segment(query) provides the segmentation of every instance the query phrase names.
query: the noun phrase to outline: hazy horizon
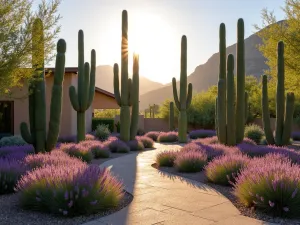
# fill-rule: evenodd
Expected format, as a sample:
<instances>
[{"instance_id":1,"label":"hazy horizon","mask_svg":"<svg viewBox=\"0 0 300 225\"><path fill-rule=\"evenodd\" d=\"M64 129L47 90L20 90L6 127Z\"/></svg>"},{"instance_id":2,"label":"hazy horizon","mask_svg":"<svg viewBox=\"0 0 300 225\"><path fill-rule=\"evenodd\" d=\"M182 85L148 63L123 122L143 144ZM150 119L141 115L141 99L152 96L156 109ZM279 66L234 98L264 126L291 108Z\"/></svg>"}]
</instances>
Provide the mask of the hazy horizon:
<instances>
[{"instance_id":1,"label":"hazy horizon","mask_svg":"<svg viewBox=\"0 0 300 225\"><path fill-rule=\"evenodd\" d=\"M123 9L128 10L129 24L129 60L131 64L133 51L140 53L140 74L148 79L165 84L171 82L172 77L180 77L180 43L182 35L186 35L188 42L188 74L192 73L197 66L206 62L214 53L218 52L219 36L219 24L225 22L227 32L227 47L236 42L236 26L238 18L243 18L245 23L245 38L255 33L254 24L261 25L261 9L266 8L273 10L278 20L284 19L282 10L279 8L284 4L284 0L258 0L248 1L230 0L226 1L218 0L205 1L201 0L121 0L89 0L85 1L73 0L63 0L59 8L59 13L63 17L60 22L61 26L59 38L63 38L67 41L66 67L77 67L77 35L80 28L84 31L85 45L85 61L90 61L90 51L94 48L97 53L97 66L104 65L113 66L114 62L120 63L121 35L121 14ZM129 66L129 73L131 73L131 65ZM54 66L53 62L47 66Z\"/></svg>"}]
</instances>

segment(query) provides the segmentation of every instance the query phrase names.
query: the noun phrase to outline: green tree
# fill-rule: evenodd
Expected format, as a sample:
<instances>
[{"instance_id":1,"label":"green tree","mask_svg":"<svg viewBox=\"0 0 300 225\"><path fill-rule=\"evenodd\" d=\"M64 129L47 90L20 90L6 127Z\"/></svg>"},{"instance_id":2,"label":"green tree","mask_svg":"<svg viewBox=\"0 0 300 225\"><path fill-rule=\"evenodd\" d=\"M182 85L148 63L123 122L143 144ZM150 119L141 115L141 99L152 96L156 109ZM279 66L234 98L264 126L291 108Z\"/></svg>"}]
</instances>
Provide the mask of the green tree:
<instances>
[{"instance_id":1,"label":"green tree","mask_svg":"<svg viewBox=\"0 0 300 225\"><path fill-rule=\"evenodd\" d=\"M33 2L30 0L0 0L0 94L10 94L9 90L13 87L18 86L22 86L24 79L30 82L32 78L34 67L31 63L32 47L31 43L32 37L32 25L35 18L39 17L42 21L44 25L45 55L45 64L51 61L55 55L53 51L56 45L56 37L60 30L60 26L58 23L61 17L57 12L61 0L42 0L35 11L33 9Z\"/></svg>"},{"instance_id":2,"label":"green tree","mask_svg":"<svg viewBox=\"0 0 300 225\"><path fill-rule=\"evenodd\" d=\"M266 63L269 67L269 70L263 72L271 77L270 84L270 92L273 93L275 92L275 86L277 74L277 43L282 40L285 44L285 72L286 92L293 92L299 96L299 90L298 85L300 81L300 63L299 65L300 57L300 31L300 0L285 0L285 6L281 8L285 14L285 20L281 21L277 21L273 11L269 11L266 9L262 9L262 26L255 25L255 27L258 31L258 35L262 40L262 44L258 46L259 49L263 55L267 59Z\"/></svg>"}]
</instances>

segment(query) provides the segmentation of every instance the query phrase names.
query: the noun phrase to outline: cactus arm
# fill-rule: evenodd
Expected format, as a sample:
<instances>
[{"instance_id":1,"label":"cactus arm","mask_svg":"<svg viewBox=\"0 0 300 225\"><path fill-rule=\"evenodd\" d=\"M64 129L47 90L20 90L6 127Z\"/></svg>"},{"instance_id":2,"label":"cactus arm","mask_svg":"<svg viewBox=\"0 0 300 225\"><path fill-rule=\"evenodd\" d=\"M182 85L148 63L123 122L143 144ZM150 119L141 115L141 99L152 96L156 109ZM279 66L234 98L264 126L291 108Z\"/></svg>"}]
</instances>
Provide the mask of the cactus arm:
<instances>
[{"instance_id":1,"label":"cactus arm","mask_svg":"<svg viewBox=\"0 0 300 225\"><path fill-rule=\"evenodd\" d=\"M192 85L193 84L189 83L188 88L188 93L186 103L186 108L188 109L190 107L192 100L192 92L193 90Z\"/></svg>"},{"instance_id":2,"label":"cactus arm","mask_svg":"<svg viewBox=\"0 0 300 225\"><path fill-rule=\"evenodd\" d=\"M243 19L239 19L238 22L237 27L238 31L237 44L237 76L237 88L236 117L237 118L236 125L236 135L237 143L239 143L243 140L244 136L245 114L244 110L245 110L245 78L245 62L244 41L244 23Z\"/></svg>"},{"instance_id":3,"label":"cactus arm","mask_svg":"<svg viewBox=\"0 0 300 225\"><path fill-rule=\"evenodd\" d=\"M84 98L84 60L84 35L82 30L79 30L78 35L78 98L78 104L79 108L82 108L82 101Z\"/></svg>"},{"instance_id":4,"label":"cactus arm","mask_svg":"<svg viewBox=\"0 0 300 225\"><path fill-rule=\"evenodd\" d=\"M52 88L52 92L50 108L50 115L49 126L46 145L46 151L50 151L54 148L58 138L60 127L61 116L62 108L62 96L63 88L62 86L64 78L65 70L65 60L66 44L64 40L60 39L57 44L57 50L55 70L54 79L54 83Z\"/></svg>"},{"instance_id":5,"label":"cactus arm","mask_svg":"<svg viewBox=\"0 0 300 225\"><path fill-rule=\"evenodd\" d=\"M88 62L85 62L84 67L84 82L82 86L83 88L83 95L77 97L82 98L81 101L81 107L80 107L82 111L86 111L88 106L89 91L90 81L90 67Z\"/></svg>"},{"instance_id":6,"label":"cactus arm","mask_svg":"<svg viewBox=\"0 0 300 225\"><path fill-rule=\"evenodd\" d=\"M218 116L217 121L218 119L218 129L219 141L222 143L226 143L227 138L226 131L226 113L224 113L226 110L226 95L225 84L225 80L221 79L218 82L218 101L217 112Z\"/></svg>"},{"instance_id":7,"label":"cactus arm","mask_svg":"<svg viewBox=\"0 0 300 225\"><path fill-rule=\"evenodd\" d=\"M127 82L128 86L128 91L129 89L128 94L128 106L132 106L132 97L133 99L132 93L132 89L133 87L131 78L128 78L128 84Z\"/></svg>"},{"instance_id":8,"label":"cactus arm","mask_svg":"<svg viewBox=\"0 0 300 225\"><path fill-rule=\"evenodd\" d=\"M267 75L263 75L262 80L262 118L264 131L266 138L268 144L271 145L275 144L275 141L272 133L271 126L269 108L268 92L267 79Z\"/></svg>"},{"instance_id":9,"label":"cactus arm","mask_svg":"<svg viewBox=\"0 0 300 225\"><path fill-rule=\"evenodd\" d=\"M179 89L181 109L186 109L187 88L187 39L185 35L183 35L181 41L181 62L180 81L180 91Z\"/></svg>"},{"instance_id":10,"label":"cactus arm","mask_svg":"<svg viewBox=\"0 0 300 225\"><path fill-rule=\"evenodd\" d=\"M289 144L289 140L291 136L292 130L293 121L294 107L295 98L294 93L288 93L286 97L286 101L285 116L284 126L282 138L282 145L287 145Z\"/></svg>"},{"instance_id":11,"label":"cactus arm","mask_svg":"<svg viewBox=\"0 0 300 225\"><path fill-rule=\"evenodd\" d=\"M139 57L138 55L134 55L133 64L133 74L131 87L130 97L130 101L132 105L131 125L130 126L130 139L134 141L135 137L137 134L139 122Z\"/></svg>"},{"instance_id":12,"label":"cactus arm","mask_svg":"<svg viewBox=\"0 0 300 225\"><path fill-rule=\"evenodd\" d=\"M234 99L234 58L232 54L228 54L227 67L227 95L227 103L226 101L227 107L227 111L226 115L227 119L227 124L226 129L227 129L226 133L227 133L226 139L226 143L230 146L234 146L236 144L235 129L235 119L234 112L235 114Z\"/></svg>"},{"instance_id":13,"label":"cactus arm","mask_svg":"<svg viewBox=\"0 0 300 225\"><path fill-rule=\"evenodd\" d=\"M80 108L78 98L75 87L74 86L70 86L69 89L69 95L70 101L74 110L78 112L79 110L80 112Z\"/></svg>"},{"instance_id":14,"label":"cactus arm","mask_svg":"<svg viewBox=\"0 0 300 225\"><path fill-rule=\"evenodd\" d=\"M34 144L33 141L32 135L31 135L27 125L25 122L22 122L20 125L20 130L22 138L29 144Z\"/></svg>"},{"instance_id":15,"label":"cactus arm","mask_svg":"<svg viewBox=\"0 0 300 225\"><path fill-rule=\"evenodd\" d=\"M172 131L173 131L175 127L174 126L174 103L172 102L170 102L169 107L169 130Z\"/></svg>"},{"instance_id":16,"label":"cactus arm","mask_svg":"<svg viewBox=\"0 0 300 225\"><path fill-rule=\"evenodd\" d=\"M219 79L226 79L226 28L224 23L222 23L220 24L219 35L219 52L220 56L219 73ZM225 85L225 90L226 88L226 83Z\"/></svg>"},{"instance_id":17,"label":"cactus arm","mask_svg":"<svg viewBox=\"0 0 300 225\"><path fill-rule=\"evenodd\" d=\"M121 106L121 100L119 88L119 68L117 63L115 63L114 66L114 92L115 98L117 102L118 105Z\"/></svg>"},{"instance_id":18,"label":"cactus arm","mask_svg":"<svg viewBox=\"0 0 300 225\"><path fill-rule=\"evenodd\" d=\"M217 115L218 107L217 109L218 105L218 97L216 97L215 102L215 125L216 135L218 138L219 140L218 129L218 113Z\"/></svg>"},{"instance_id":19,"label":"cactus arm","mask_svg":"<svg viewBox=\"0 0 300 225\"><path fill-rule=\"evenodd\" d=\"M91 52L91 66L90 77L89 92L88 97L88 101L87 110L91 106L94 99L95 92L95 88L96 72L96 51L93 49Z\"/></svg>"},{"instance_id":20,"label":"cactus arm","mask_svg":"<svg viewBox=\"0 0 300 225\"><path fill-rule=\"evenodd\" d=\"M179 111L181 108L181 103L179 102L177 90L176 83L176 78L173 78L172 80L173 92L174 100L175 104Z\"/></svg>"},{"instance_id":21,"label":"cactus arm","mask_svg":"<svg viewBox=\"0 0 300 225\"><path fill-rule=\"evenodd\" d=\"M282 137L284 125L284 114L285 98L284 77L284 46L283 42L279 42L278 44L278 48L277 69L277 79L276 104L276 121L275 142L279 144L282 142Z\"/></svg>"},{"instance_id":22,"label":"cactus arm","mask_svg":"<svg viewBox=\"0 0 300 225\"><path fill-rule=\"evenodd\" d=\"M125 9L122 13L122 30L121 51L121 95L122 105L127 106L128 106L128 101L129 101L128 97L129 95L130 89L128 89L128 17L127 12Z\"/></svg>"},{"instance_id":23,"label":"cactus arm","mask_svg":"<svg viewBox=\"0 0 300 225\"><path fill-rule=\"evenodd\" d=\"M248 92L245 92L245 125L247 123L249 114L249 97Z\"/></svg>"}]
</instances>

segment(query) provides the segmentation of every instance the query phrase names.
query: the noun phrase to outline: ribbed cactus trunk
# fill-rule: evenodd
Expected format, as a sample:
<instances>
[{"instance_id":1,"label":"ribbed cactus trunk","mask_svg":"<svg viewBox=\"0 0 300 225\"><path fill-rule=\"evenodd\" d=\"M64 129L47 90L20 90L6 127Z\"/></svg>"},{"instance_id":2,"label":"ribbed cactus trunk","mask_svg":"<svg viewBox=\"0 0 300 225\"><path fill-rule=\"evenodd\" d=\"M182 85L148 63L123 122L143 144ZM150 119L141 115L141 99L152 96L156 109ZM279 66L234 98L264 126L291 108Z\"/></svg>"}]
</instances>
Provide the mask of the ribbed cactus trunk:
<instances>
[{"instance_id":1,"label":"ribbed cactus trunk","mask_svg":"<svg viewBox=\"0 0 300 225\"><path fill-rule=\"evenodd\" d=\"M62 87L64 75L65 63L65 58L66 44L64 40L60 39L57 44L57 51L54 78L54 83L52 89L52 94L50 106L50 115L48 137L46 134L46 108L45 83L44 60L44 46L43 25L41 19L36 19L33 24L32 43L33 50L32 61L33 67L35 71L33 84L30 85L29 90L30 95L29 98L29 110L30 132L27 125L24 121L20 125L21 136L26 142L33 145L35 149L35 153L50 151L55 147L58 137L60 128L60 124L62 103Z\"/></svg>"},{"instance_id":2,"label":"ribbed cactus trunk","mask_svg":"<svg viewBox=\"0 0 300 225\"><path fill-rule=\"evenodd\" d=\"M131 81L128 77L128 18L127 11L123 9L122 16L122 29L121 52L121 94L119 88L119 69L118 64L114 64L114 92L116 100L121 109L120 110L120 136L121 140L126 141L130 141L130 108L131 104L130 99Z\"/></svg>"},{"instance_id":3,"label":"ribbed cactus trunk","mask_svg":"<svg viewBox=\"0 0 300 225\"><path fill-rule=\"evenodd\" d=\"M187 142L187 113L186 111L189 107L191 103L192 97L192 86L191 82L188 86L188 92L187 89L187 40L186 36L182 36L181 43L181 62L180 83L180 100L178 97L176 83L176 79L174 78L172 79L173 91L174 100L177 108L178 108L179 112L178 123L178 138L179 142L183 143Z\"/></svg>"},{"instance_id":4,"label":"ribbed cactus trunk","mask_svg":"<svg viewBox=\"0 0 300 225\"><path fill-rule=\"evenodd\" d=\"M242 19L238 19L237 56L237 85L235 93L234 80L234 57L232 54L228 55L227 62L227 77L226 74L226 33L225 24L220 24L220 32L219 36L220 40L219 48L220 56L219 74L218 89L218 94L215 105L216 115L215 121L216 125L216 132L220 143L232 146L242 141L244 137L244 128L247 116L245 108L247 108L248 96L245 90L245 75L244 30L244 24Z\"/></svg>"},{"instance_id":5,"label":"ribbed cactus trunk","mask_svg":"<svg viewBox=\"0 0 300 225\"><path fill-rule=\"evenodd\" d=\"M133 71L132 86L130 95L132 106L131 120L130 131L130 139L134 141L135 137L137 134L139 122L139 57L138 55L134 55L133 64Z\"/></svg>"},{"instance_id":6,"label":"ribbed cactus trunk","mask_svg":"<svg viewBox=\"0 0 300 225\"><path fill-rule=\"evenodd\" d=\"M169 130L171 131L175 130L174 119L174 103L172 102L170 102L169 107Z\"/></svg>"},{"instance_id":7,"label":"ribbed cactus trunk","mask_svg":"<svg viewBox=\"0 0 300 225\"><path fill-rule=\"evenodd\" d=\"M277 80L276 103L276 120L275 135L275 139L274 139L270 125L269 105L268 98L267 77L265 74L262 79L262 110L264 130L268 144L274 144L280 146L288 145L291 134L293 121L294 105L295 98L293 93L287 93L286 98L286 104L285 101L284 70L284 44L281 40L278 44L278 50L277 73Z\"/></svg>"},{"instance_id":8,"label":"ribbed cactus trunk","mask_svg":"<svg viewBox=\"0 0 300 225\"><path fill-rule=\"evenodd\" d=\"M74 86L69 87L69 95L71 103L75 111L77 111L77 142L85 140L86 127L85 122L85 113L90 107L92 103L94 98L95 88L96 61L96 54L95 50L91 50L91 68L88 62L84 63L84 35L82 30L79 30L78 35L78 90L77 94Z\"/></svg>"}]
</instances>

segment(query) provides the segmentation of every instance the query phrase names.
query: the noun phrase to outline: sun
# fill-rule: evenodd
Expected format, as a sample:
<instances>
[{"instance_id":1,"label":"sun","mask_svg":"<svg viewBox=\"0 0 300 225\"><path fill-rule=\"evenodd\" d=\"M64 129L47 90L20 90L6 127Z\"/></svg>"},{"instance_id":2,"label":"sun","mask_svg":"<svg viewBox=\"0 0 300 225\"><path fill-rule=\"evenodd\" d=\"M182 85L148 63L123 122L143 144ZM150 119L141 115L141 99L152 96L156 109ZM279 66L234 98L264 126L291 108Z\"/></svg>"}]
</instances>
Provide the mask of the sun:
<instances>
[{"instance_id":1,"label":"sun","mask_svg":"<svg viewBox=\"0 0 300 225\"><path fill-rule=\"evenodd\" d=\"M174 30L167 22L157 15L146 13L139 13L135 14L129 14L128 37L128 46L129 68L129 72L132 73L133 55L134 53L139 54L140 70L140 74L152 80L164 83L171 82L171 77L178 75L169 69L175 66L173 65L179 62L180 46L180 36L176 35ZM174 37L178 36L178 38Z\"/></svg>"}]
</instances>

